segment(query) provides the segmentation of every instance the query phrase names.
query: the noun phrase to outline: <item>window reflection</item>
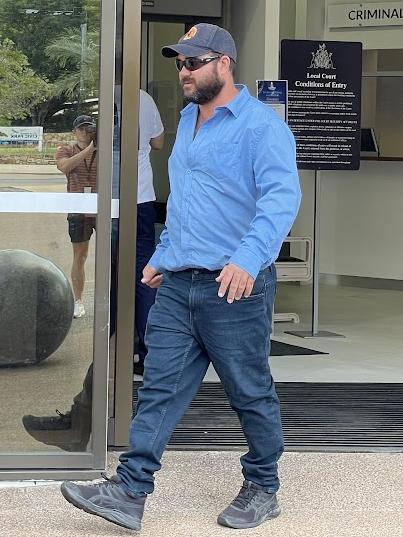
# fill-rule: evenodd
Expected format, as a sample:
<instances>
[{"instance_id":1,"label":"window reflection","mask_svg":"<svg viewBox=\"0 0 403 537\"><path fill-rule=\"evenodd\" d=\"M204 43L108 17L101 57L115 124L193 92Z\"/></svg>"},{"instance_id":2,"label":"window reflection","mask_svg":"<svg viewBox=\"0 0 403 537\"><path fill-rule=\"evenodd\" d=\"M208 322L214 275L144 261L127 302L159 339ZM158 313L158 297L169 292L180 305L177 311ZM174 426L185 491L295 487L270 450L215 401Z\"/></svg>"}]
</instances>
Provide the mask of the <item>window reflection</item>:
<instances>
[{"instance_id":1,"label":"window reflection","mask_svg":"<svg viewBox=\"0 0 403 537\"><path fill-rule=\"evenodd\" d=\"M91 436L91 419L95 260L95 241L92 237L96 228L95 208L97 187L95 126L98 116L101 0L91 0L66 7L66 3L32 0L28 8L24 0L4 0L0 5L0 215L0 315L2 322L0 329L0 421L1 433L0 452L15 452L51 450L80 451L88 449ZM24 197L25 213L18 212L18 199L10 199L13 194ZM85 311L74 311L74 301L80 301ZM88 145L80 138L89 135ZM89 152L79 163L83 151ZM76 122L81 117L88 118L83 122ZM77 162L67 161L76 156Z\"/></svg>"}]
</instances>

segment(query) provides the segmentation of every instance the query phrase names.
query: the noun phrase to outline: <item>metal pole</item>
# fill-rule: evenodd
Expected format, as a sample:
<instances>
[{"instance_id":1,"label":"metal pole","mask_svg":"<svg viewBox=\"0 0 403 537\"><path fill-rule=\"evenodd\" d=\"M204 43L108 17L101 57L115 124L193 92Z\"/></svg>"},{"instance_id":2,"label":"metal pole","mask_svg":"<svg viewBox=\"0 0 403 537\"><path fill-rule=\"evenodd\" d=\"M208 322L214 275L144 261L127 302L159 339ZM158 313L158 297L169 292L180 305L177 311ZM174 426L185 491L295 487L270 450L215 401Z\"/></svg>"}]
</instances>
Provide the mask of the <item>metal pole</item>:
<instances>
[{"instance_id":1,"label":"metal pole","mask_svg":"<svg viewBox=\"0 0 403 537\"><path fill-rule=\"evenodd\" d=\"M331 332L319 330L319 292L320 270L320 216L321 194L321 170L315 170L314 201L313 245L313 266L312 289L312 306L311 327L311 331L286 331L285 333L303 338L329 337L338 338L342 338L346 336Z\"/></svg>"},{"instance_id":2,"label":"metal pole","mask_svg":"<svg viewBox=\"0 0 403 537\"><path fill-rule=\"evenodd\" d=\"M312 336L314 337L318 335L319 318L319 290L320 268L320 198L321 176L320 170L315 170L314 202L314 226L313 233L314 237L313 260L313 277L312 300Z\"/></svg>"},{"instance_id":3,"label":"metal pole","mask_svg":"<svg viewBox=\"0 0 403 537\"><path fill-rule=\"evenodd\" d=\"M133 411L133 358L135 279L137 222L138 127L139 121L140 57L141 27L141 3L130 0L123 0L123 61L122 84L121 139L120 209L119 232L119 248L116 342L114 416L110 421L110 445L118 447L127 446L129 429Z\"/></svg>"},{"instance_id":4,"label":"metal pole","mask_svg":"<svg viewBox=\"0 0 403 537\"><path fill-rule=\"evenodd\" d=\"M96 242L95 303L94 338L93 398L92 405L93 418L92 423L92 447L94 458L94 467L100 469L105 468L107 437L109 357L109 308L111 241L111 186L113 171L113 130L114 122L115 44L116 12L115 3L102 1L101 37L100 41L101 49L99 72L100 73L97 165L98 197L98 208ZM87 28L85 24L85 34Z\"/></svg>"},{"instance_id":5,"label":"metal pole","mask_svg":"<svg viewBox=\"0 0 403 537\"><path fill-rule=\"evenodd\" d=\"M81 111L81 106L83 101L84 85L84 68L86 59L87 51L87 23L80 24L81 42L81 51L80 72L80 76L79 99L79 111Z\"/></svg>"}]
</instances>

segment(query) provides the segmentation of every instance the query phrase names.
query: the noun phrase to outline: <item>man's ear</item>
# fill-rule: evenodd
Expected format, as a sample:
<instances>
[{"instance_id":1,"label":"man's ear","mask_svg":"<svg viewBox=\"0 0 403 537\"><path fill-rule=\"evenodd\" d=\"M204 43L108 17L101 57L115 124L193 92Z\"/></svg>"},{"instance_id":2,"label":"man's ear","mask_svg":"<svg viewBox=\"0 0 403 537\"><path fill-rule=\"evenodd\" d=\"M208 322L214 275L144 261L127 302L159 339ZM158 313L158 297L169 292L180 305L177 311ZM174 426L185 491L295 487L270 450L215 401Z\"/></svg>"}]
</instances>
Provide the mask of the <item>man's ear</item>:
<instances>
[{"instance_id":1,"label":"man's ear","mask_svg":"<svg viewBox=\"0 0 403 537\"><path fill-rule=\"evenodd\" d=\"M225 69L230 72L230 60L229 56L225 55L222 55L220 59L223 66L225 66Z\"/></svg>"}]
</instances>

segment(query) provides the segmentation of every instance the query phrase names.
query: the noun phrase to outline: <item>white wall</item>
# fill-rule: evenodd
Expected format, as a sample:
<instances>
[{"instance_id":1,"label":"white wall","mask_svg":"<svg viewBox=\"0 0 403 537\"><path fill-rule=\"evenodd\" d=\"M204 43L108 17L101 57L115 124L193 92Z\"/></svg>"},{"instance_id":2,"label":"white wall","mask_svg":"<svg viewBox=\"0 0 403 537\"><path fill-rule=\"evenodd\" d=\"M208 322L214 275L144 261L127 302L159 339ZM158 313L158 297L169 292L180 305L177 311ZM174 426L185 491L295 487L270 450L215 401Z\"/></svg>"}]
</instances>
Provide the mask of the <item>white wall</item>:
<instances>
[{"instance_id":1,"label":"white wall","mask_svg":"<svg viewBox=\"0 0 403 537\"><path fill-rule=\"evenodd\" d=\"M360 171L323 171L321 176L320 267L321 273L392 279L403 279L403 162L362 161ZM313 174L309 172L301 172L301 181L304 196L303 209L293 230L294 235L312 234L313 197L314 181Z\"/></svg>"},{"instance_id":2,"label":"white wall","mask_svg":"<svg viewBox=\"0 0 403 537\"><path fill-rule=\"evenodd\" d=\"M237 46L238 58L236 69L236 81L247 85L252 94L256 94L256 79L272 78L276 79L278 75L279 33L279 22L280 0L232 0L228 7L228 28L235 40Z\"/></svg>"},{"instance_id":3,"label":"white wall","mask_svg":"<svg viewBox=\"0 0 403 537\"><path fill-rule=\"evenodd\" d=\"M322 273L392 279L403 279L403 162L362 161L359 172L322 172L320 269ZM296 20L299 31L298 38L363 41L365 49L376 49L403 48L403 27L391 27L380 29L375 28L328 32L325 25L326 3L349 3L345 0L297 0L297 7L302 14L306 11L306 22ZM314 173L304 170L300 174L303 193L303 201L300 213L293 229L293 235L313 235L313 205ZM390 118L395 108L392 103L385 100L380 106L384 109L383 117ZM306 35L301 35L301 28L306 28ZM367 110L364 115L370 116ZM398 143L403 144L401 138Z\"/></svg>"},{"instance_id":4,"label":"white wall","mask_svg":"<svg viewBox=\"0 0 403 537\"><path fill-rule=\"evenodd\" d=\"M363 42L363 49L399 49L403 47L403 28L400 26L385 26L381 27L364 27L360 28L330 29L324 28L324 39L329 40L358 41ZM347 4L352 3L359 4L359 2L348 2L345 0L326 0L326 5ZM365 3L370 3L379 2L379 0L365 0Z\"/></svg>"},{"instance_id":5,"label":"white wall","mask_svg":"<svg viewBox=\"0 0 403 537\"><path fill-rule=\"evenodd\" d=\"M295 39L296 14L296 0L281 0L280 5L280 39Z\"/></svg>"},{"instance_id":6,"label":"white wall","mask_svg":"<svg viewBox=\"0 0 403 537\"><path fill-rule=\"evenodd\" d=\"M368 27L356 28L336 28L328 29L326 21L327 19L327 6L341 4L359 4L358 0L351 2L344 0L295 0L300 4L305 4L307 13L306 30L308 39L318 39L349 41L356 41L363 42L363 49L398 49L403 47L403 28L399 26ZM372 3L379 2L379 0L365 0L365 3ZM298 24L301 25L301 20Z\"/></svg>"}]
</instances>

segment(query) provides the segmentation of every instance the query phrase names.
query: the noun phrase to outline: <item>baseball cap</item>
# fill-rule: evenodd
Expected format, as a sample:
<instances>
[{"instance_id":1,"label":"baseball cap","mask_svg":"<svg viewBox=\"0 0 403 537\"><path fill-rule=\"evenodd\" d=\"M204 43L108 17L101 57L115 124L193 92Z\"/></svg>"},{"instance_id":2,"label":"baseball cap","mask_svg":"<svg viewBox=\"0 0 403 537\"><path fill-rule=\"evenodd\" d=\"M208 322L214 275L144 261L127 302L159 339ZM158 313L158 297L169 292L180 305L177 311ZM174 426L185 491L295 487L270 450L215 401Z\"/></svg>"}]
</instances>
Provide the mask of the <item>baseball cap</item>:
<instances>
[{"instance_id":1,"label":"baseball cap","mask_svg":"<svg viewBox=\"0 0 403 537\"><path fill-rule=\"evenodd\" d=\"M235 43L230 33L226 30L216 25L205 23L199 23L194 26L184 35L180 38L177 44L169 45L162 48L161 52L164 57L172 58L181 54L187 57L192 57L199 56L207 52L211 51L223 54L228 56L236 63L237 53Z\"/></svg>"},{"instance_id":2,"label":"baseball cap","mask_svg":"<svg viewBox=\"0 0 403 537\"><path fill-rule=\"evenodd\" d=\"M81 115L77 117L76 117L73 122L73 129L80 127L84 125L90 125L95 127L96 125L95 121L91 116L85 115Z\"/></svg>"}]
</instances>

